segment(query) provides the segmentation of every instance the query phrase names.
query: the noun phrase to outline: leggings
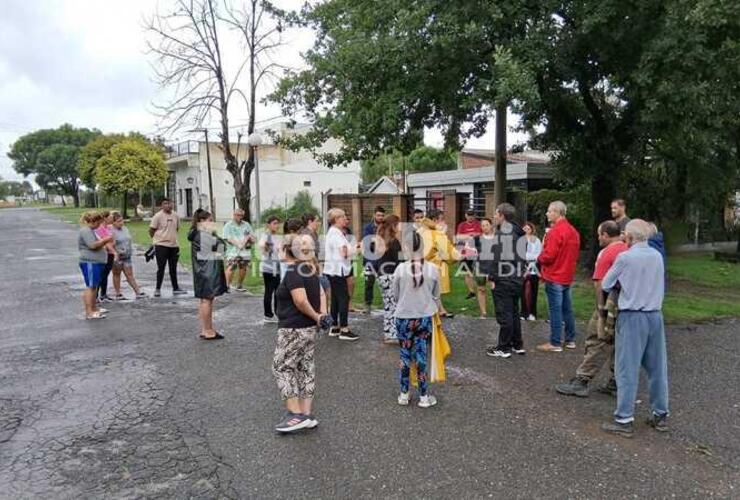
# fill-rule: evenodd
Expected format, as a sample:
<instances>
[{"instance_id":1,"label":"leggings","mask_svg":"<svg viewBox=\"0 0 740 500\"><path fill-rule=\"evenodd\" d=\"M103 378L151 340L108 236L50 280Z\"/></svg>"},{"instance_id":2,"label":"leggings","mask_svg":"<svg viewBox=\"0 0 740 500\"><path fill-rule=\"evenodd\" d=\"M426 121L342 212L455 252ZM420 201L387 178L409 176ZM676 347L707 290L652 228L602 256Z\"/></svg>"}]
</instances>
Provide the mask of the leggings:
<instances>
[{"instance_id":1,"label":"leggings","mask_svg":"<svg viewBox=\"0 0 740 500\"><path fill-rule=\"evenodd\" d=\"M278 274L267 273L263 272L264 291L263 302L264 313L265 317L272 318L274 315L273 304L276 310L277 304L276 294L280 281L280 275Z\"/></svg>"},{"instance_id":2,"label":"leggings","mask_svg":"<svg viewBox=\"0 0 740 500\"><path fill-rule=\"evenodd\" d=\"M164 277L165 267L169 265L169 273L173 291L179 289L177 278L177 264L179 257L179 248L159 245L155 245L155 254L157 266L156 283L156 290L160 290L163 282Z\"/></svg>"},{"instance_id":3,"label":"leggings","mask_svg":"<svg viewBox=\"0 0 740 500\"><path fill-rule=\"evenodd\" d=\"M348 325L348 319L349 303L350 299L347 280L348 276L338 276L328 275L331 291L331 315L334 321L334 324L341 328L346 328Z\"/></svg>"},{"instance_id":4,"label":"leggings","mask_svg":"<svg viewBox=\"0 0 740 500\"><path fill-rule=\"evenodd\" d=\"M538 294L539 276L532 274L527 274L524 278L521 302L521 314L525 319L530 315L537 316L537 300Z\"/></svg>"},{"instance_id":5,"label":"leggings","mask_svg":"<svg viewBox=\"0 0 740 500\"><path fill-rule=\"evenodd\" d=\"M401 392L407 393L409 389L410 366L412 361L416 363L419 395L426 396L428 387L427 374L428 349L432 328L432 317L427 317L413 319L396 319L396 326L400 343L400 384Z\"/></svg>"},{"instance_id":6,"label":"leggings","mask_svg":"<svg viewBox=\"0 0 740 500\"><path fill-rule=\"evenodd\" d=\"M102 272L99 290L99 297L103 297L107 296L107 292L108 278L113 267L114 262L114 258L113 254L107 253L107 261L104 268Z\"/></svg>"}]
</instances>

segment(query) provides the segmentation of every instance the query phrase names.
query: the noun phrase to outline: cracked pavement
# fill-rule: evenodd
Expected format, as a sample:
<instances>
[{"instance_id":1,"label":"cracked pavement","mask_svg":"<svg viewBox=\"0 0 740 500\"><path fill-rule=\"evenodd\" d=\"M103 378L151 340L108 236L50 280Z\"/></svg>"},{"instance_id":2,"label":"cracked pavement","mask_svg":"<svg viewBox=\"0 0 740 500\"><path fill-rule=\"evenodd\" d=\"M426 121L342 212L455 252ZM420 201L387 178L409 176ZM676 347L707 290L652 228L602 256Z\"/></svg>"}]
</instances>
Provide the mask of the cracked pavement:
<instances>
[{"instance_id":1,"label":"cracked pavement","mask_svg":"<svg viewBox=\"0 0 740 500\"><path fill-rule=\"evenodd\" d=\"M552 389L553 384L571 377L581 357L581 350L557 355L533 352L507 360L488 359L482 351L496 330L495 321L459 317L444 324L453 348L447 384L432 387L441 403L430 410L395 405L397 350L380 344L380 318L353 317L353 327L363 338L354 345L323 337L318 342L316 412L322 424L313 432L292 436L275 436L273 429L282 408L270 369L276 327L261 325L261 298L233 293L217 300L216 325L227 338L219 342L199 342L195 299L170 297L111 304L108 320L83 322L76 245L76 228L42 211L0 209L0 312L0 498L286 498L517 497L521 498L736 497L740 472L740 320L668 328L672 432L661 436L639 422L634 440L601 434L599 427L613 413L613 399L596 394L587 399L559 397ZM155 266L137 256L135 274L146 291L151 292ZM547 337L545 323L525 324L525 341L530 348ZM642 390L637 415L647 415L646 394ZM188 286L190 278L181 270L181 281Z\"/></svg>"}]
</instances>

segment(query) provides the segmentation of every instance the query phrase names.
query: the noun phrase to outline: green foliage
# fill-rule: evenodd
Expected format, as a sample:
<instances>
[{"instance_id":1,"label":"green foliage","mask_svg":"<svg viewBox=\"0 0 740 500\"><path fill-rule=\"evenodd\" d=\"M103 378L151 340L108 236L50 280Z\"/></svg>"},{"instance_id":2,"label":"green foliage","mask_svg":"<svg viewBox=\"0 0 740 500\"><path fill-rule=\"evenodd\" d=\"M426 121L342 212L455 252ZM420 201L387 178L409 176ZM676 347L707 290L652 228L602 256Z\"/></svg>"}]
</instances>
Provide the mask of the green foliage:
<instances>
[{"instance_id":1,"label":"green foliage","mask_svg":"<svg viewBox=\"0 0 740 500\"><path fill-rule=\"evenodd\" d=\"M544 234L543 228L547 226L546 212L550 203L554 201L563 201L567 207L567 218L580 233L582 238L582 246L588 242L588 236L593 232L594 222L594 216L590 200L592 195L586 187L581 186L570 190L562 191L546 189L530 192L520 192L527 207L528 218L538 226L540 235Z\"/></svg>"},{"instance_id":2,"label":"green foliage","mask_svg":"<svg viewBox=\"0 0 740 500\"><path fill-rule=\"evenodd\" d=\"M94 188L96 184L95 174L98 160L107 155L114 146L127 139L138 141L147 144L152 144L161 149L164 147L160 137L151 142L147 137L140 133L136 132L131 132L127 135L121 134L107 134L98 136L83 147L80 153L78 167L79 175L81 182L89 187Z\"/></svg>"},{"instance_id":3,"label":"green foliage","mask_svg":"<svg viewBox=\"0 0 740 500\"><path fill-rule=\"evenodd\" d=\"M303 190L296 193L289 207L274 206L262 211L261 216L261 222L266 222L267 218L273 215L279 217L282 222L291 218L299 218L307 214L319 215L319 210L313 204L311 195L308 190Z\"/></svg>"},{"instance_id":4,"label":"green foliage","mask_svg":"<svg viewBox=\"0 0 740 500\"><path fill-rule=\"evenodd\" d=\"M149 143L136 139L126 139L112 146L109 152L96 162L95 177L102 190L110 193L123 194L145 188L155 187L165 183L168 175L161 149Z\"/></svg>"},{"instance_id":5,"label":"green foliage","mask_svg":"<svg viewBox=\"0 0 740 500\"><path fill-rule=\"evenodd\" d=\"M33 193L33 186L27 181L5 181L0 176L0 199L4 199L9 196L13 196L18 197L27 196Z\"/></svg>"},{"instance_id":6,"label":"green foliage","mask_svg":"<svg viewBox=\"0 0 740 500\"><path fill-rule=\"evenodd\" d=\"M410 154L404 155L398 151L378 156L361 162L361 175L363 183L373 183L384 175L391 175L395 173L401 173L405 170L410 173L417 172L426 172L456 169L456 155L452 151L422 145L413 150Z\"/></svg>"}]
</instances>

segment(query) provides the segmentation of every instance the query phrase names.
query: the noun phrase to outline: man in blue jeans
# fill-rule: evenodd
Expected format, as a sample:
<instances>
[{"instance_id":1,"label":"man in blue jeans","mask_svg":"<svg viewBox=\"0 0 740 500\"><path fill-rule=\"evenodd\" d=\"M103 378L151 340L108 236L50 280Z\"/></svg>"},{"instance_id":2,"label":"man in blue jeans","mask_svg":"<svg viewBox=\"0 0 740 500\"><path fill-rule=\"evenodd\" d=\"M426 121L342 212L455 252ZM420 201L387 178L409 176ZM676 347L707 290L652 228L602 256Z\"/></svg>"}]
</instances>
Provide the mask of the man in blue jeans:
<instances>
[{"instance_id":1,"label":"man in blue jeans","mask_svg":"<svg viewBox=\"0 0 740 500\"><path fill-rule=\"evenodd\" d=\"M567 207L562 201L553 201L549 206L546 214L551 226L544 239L542 252L538 258L538 265L542 279L545 283L545 290L548 301L549 315L551 333L549 342L537 346L537 350L543 352L563 352L562 337L563 322L565 325L565 348L576 349L575 336L575 321L572 307L571 286L574 280L577 262L580 250L580 236L578 232L566 219Z\"/></svg>"},{"instance_id":2,"label":"man in blue jeans","mask_svg":"<svg viewBox=\"0 0 740 500\"><path fill-rule=\"evenodd\" d=\"M634 409L639 381L640 366L644 368L647 373L652 414L646 422L657 431L667 431L668 400L667 359L662 307L664 292L664 266L660 253L648 245L647 241L651 234L650 226L644 220L634 219L626 225L625 236L630 249L620 254L602 281L602 289L607 292L618 286L620 287L616 336L616 358L615 367L617 386L617 408L614 414L614 421L601 425L604 431L631 438L633 434Z\"/></svg>"}]
</instances>

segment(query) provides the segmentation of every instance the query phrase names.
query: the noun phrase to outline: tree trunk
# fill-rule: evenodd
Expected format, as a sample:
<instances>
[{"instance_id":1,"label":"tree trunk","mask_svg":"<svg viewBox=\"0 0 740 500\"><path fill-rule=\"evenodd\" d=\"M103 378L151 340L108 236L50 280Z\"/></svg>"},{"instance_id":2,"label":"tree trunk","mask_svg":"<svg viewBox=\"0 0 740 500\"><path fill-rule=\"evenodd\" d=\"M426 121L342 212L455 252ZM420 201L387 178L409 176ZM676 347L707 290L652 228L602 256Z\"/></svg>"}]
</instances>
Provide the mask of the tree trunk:
<instances>
[{"instance_id":1,"label":"tree trunk","mask_svg":"<svg viewBox=\"0 0 740 500\"><path fill-rule=\"evenodd\" d=\"M495 118L495 168L494 191L494 209L500 204L506 202L506 154L507 142L506 133L507 107L506 103L496 105Z\"/></svg>"},{"instance_id":2,"label":"tree trunk","mask_svg":"<svg viewBox=\"0 0 740 500\"><path fill-rule=\"evenodd\" d=\"M610 207L611 202L616 196L616 173L613 167L611 171L606 171L606 168L602 168L599 174L593 177L591 184L591 196L593 217L591 234L587 238L588 243L587 262L588 269L592 268L594 262L600 248L598 240L597 231L598 226L601 222L612 219ZM619 162L604 162L603 165L617 165Z\"/></svg>"},{"instance_id":3,"label":"tree trunk","mask_svg":"<svg viewBox=\"0 0 740 500\"><path fill-rule=\"evenodd\" d=\"M74 202L74 207L79 209L80 205L79 192L79 189L76 185L75 187L72 194Z\"/></svg>"},{"instance_id":4,"label":"tree trunk","mask_svg":"<svg viewBox=\"0 0 740 500\"><path fill-rule=\"evenodd\" d=\"M128 193L124 191L123 195L122 206L122 217L127 220L128 197Z\"/></svg>"}]
</instances>

